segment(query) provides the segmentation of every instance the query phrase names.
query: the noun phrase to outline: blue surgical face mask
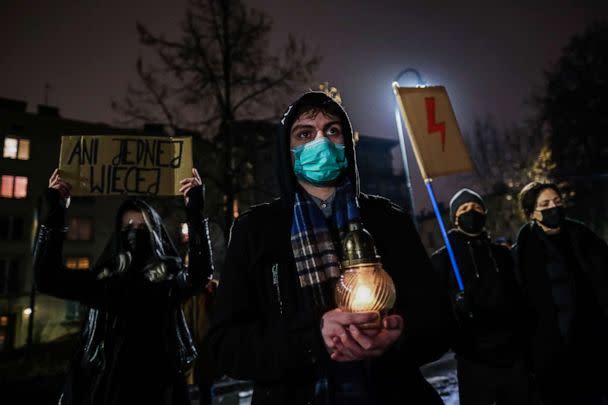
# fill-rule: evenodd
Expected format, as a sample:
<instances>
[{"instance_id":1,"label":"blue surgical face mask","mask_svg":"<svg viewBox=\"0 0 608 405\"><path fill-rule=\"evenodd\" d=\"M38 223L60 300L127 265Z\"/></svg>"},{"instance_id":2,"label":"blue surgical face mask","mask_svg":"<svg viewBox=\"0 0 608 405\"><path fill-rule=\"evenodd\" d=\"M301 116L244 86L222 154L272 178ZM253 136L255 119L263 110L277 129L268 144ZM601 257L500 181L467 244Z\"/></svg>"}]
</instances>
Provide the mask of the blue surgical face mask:
<instances>
[{"instance_id":1,"label":"blue surgical face mask","mask_svg":"<svg viewBox=\"0 0 608 405\"><path fill-rule=\"evenodd\" d=\"M294 156L294 172L297 177L307 182L317 186L325 186L330 184L337 179L347 166L347 161L345 155L345 146L342 144L335 144L324 137L317 140L304 144L292 149Z\"/></svg>"}]
</instances>

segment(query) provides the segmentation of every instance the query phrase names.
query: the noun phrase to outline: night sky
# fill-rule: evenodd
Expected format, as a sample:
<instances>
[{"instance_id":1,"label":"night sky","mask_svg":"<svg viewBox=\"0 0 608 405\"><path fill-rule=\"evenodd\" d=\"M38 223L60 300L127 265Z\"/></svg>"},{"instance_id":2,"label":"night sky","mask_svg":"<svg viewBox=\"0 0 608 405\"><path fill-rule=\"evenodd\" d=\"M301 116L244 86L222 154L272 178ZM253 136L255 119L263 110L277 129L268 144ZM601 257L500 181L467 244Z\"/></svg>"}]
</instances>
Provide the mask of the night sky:
<instances>
[{"instance_id":1,"label":"night sky","mask_svg":"<svg viewBox=\"0 0 608 405\"><path fill-rule=\"evenodd\" d=\"M463 132L471 128L474 118L492 114L500 125L509 125L525 118L531 112L525 101L542 85L542 72L551 66L570 37L595 18L608 18L608 1L512 1L506 2L400 1L299 1L253 0L246 3L264 11L274 19L273 46L282 44L288 32L304 39L324 57L316 78L318 82L327 81L338 87L355 128L364 134L392 138L397 137L393 115L394 99L390 85L397 73L407 67L417 68L429 84L444 84L447 88ZM154 32L175 36L185 9L187 0L145 0L67 1L0 0L0 96L28 101L31 110L44 101L45 83L50 84L49 104L59 107L64 117L100 122L115 123L118 117L110 108L111 99L119 99L124 95L127 84L135 80L135 60L139 56L147 57L147 51L138 44L135 23L140 20ZM463 184L450 178L437 182L444 198ZM416 206L427 206L420 181L415 181ZM413 76L406 76L401 84L412 84ZM419 173L415 171L412 178L419 179Z\"/></svg>"}]
</instances>

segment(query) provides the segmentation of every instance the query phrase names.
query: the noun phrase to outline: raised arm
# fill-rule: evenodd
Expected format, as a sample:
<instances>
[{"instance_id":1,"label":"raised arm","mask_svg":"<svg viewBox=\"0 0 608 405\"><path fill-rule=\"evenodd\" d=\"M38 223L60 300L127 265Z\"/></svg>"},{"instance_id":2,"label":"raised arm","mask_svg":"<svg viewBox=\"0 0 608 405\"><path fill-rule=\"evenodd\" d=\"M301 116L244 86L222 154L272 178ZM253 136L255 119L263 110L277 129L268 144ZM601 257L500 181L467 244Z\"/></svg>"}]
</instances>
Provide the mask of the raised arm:
<instances>
[{"instance_id":1,"label":"raised arm","mask_svg":"<svg viewBox=\"0 0 608 405\"><path fill-rule=\"evenodd\" d=\"M185 200L189 239L188 242L189 261L188 266L182 269L178 274L176 296L180 299L185 299L194 294L198 293L204 288L211 289L210 285L214 270L213 265L208 222L203 216L202 212L204 205L204 188L200 177L196 169L192 169L192 173L193 177L182 180L180 191L184 194Z\"/></svg>"},{"instance_id":2,"label":"raised arm","mask_svg":"<svg viewBox=\"0 0 608 405\"><path fill-rule=\"evenodd\" d=\"M81 271L72 271L64 267L62 255L64 239L67 230L66 223L66 206L69 199L70 184L62 180L58 170L55 170L49 181L49 188L45 191L46 213L37 236L34 252L34 273L38 291L64 299L79 301L91 306L98 306L102 301L104 287L91 272Z\"/></svg>"}]
</instances>

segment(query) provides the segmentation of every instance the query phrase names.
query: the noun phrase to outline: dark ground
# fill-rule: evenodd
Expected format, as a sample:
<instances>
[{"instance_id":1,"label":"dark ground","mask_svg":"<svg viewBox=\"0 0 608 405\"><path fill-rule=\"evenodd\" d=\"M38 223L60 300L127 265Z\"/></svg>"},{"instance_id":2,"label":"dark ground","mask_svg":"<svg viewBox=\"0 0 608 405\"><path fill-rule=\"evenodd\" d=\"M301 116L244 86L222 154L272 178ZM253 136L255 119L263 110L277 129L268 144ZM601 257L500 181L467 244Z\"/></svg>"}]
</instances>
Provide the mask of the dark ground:
<instances>
[{"instance_id":1,"label":"dark ground","mask_svg":"<svg viewBox=\"0 0 608 405\"><path fill-rule=\"evenodd\" d=\"M0 389L3 405L24 404L49 405L57 403L65 377L63 373L50 376L41 376L26 378L19 378L11 376L5 373L0 379ZM422 368L423 374L441 395L447 405L458 405L458 393L456 380L455 361L452 354L448 354L441 359ZM213 388L213 405L250 405L252 390L250 383L227 379L216 382ZM199 405L197 388L192 387L192 405ZM6 367L6 359L0 359L5 361Z\"/></svg>"}]
</instances>

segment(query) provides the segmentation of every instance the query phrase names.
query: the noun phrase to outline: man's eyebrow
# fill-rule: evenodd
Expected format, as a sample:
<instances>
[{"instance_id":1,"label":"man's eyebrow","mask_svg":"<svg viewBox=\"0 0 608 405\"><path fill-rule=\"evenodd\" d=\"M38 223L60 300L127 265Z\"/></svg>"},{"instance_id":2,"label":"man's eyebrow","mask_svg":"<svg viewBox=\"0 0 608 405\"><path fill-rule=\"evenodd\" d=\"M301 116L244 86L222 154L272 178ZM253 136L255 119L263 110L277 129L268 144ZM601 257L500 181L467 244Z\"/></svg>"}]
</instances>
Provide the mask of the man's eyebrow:
<instances>
[{"instance_id":1,"label":"man's eyebrow","mask_svg":"<svg viewBox=\"0 0 608 405\"><path fill-rule=\"evenodd\" d=\"M310 128L314 128L314 126L310 124L298 124L293 126L290 132L291 133L295 132L297 130L306 128L306 129Z\"/></svg>"},{"instance_id":2,"label":"man's eyebrow","mask_svg":"<svg viewBox=\"0 0 608 405\"><path fill-rule=\"evenodd\" d=\"M310 124L297 124L292 127L292 128L290 132L291 133L301 129L311 129L309 128L315 129L314 125ZM329 122L324 125L324 129L337 124L341 126L341 121L339 120L336 120Z\"/></svg>"},{"instance_id":3,"label":"man's eyebrow","mask_svg":"<svg viewBox=\"0 0 608 405\"><path fill-rule=\"evenodd\" d=\"M341 121L339 120L335 120L333 121L332 121L326 124L324 127L325 128L329 127L333 125L337 124L341 126Z\"/></svg>"}]
</instances>

